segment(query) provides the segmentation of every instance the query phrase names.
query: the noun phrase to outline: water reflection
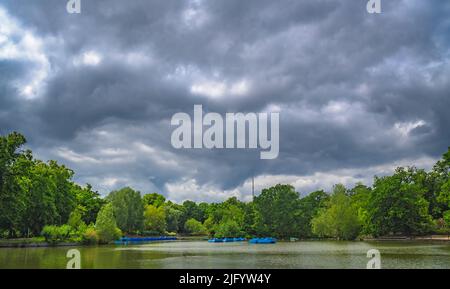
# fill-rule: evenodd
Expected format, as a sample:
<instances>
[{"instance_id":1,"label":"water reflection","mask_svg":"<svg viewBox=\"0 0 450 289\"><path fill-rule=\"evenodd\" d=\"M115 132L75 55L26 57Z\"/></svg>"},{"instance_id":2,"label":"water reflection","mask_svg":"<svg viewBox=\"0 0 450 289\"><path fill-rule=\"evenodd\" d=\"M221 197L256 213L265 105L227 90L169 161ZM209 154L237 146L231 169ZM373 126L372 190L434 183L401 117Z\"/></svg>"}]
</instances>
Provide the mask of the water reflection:
<instances>
[{"instance_id":1,"label":"water reflection","mask_svg":"<svg viewBox=\"0 0 450 289\"><path fill-rule=\"evenodd\" d=\"M381 252L382 268L450 268L450 243L390 242L331 242L327 241L284 243L261 245L253 245L245 243L209 243L202 241L194 242L178 242L158 243L142 245L116 246L80 247L82 268L231 268L365 268L368 261L366 254L369 249L376 248ZM0 248L0 268L65 268L67 262L66 253L69 247L57 247L53 248Z\"/></svg>"}]
</instances>

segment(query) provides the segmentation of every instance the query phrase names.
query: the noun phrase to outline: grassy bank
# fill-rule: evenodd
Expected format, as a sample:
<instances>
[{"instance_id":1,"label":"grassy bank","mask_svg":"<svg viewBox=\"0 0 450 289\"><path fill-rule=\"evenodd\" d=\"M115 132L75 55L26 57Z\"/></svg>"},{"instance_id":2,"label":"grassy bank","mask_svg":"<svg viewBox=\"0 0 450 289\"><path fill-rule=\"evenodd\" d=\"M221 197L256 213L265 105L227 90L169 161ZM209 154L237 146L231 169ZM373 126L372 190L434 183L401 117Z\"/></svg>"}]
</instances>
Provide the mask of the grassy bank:
<instances>
[{"instance_id":1,"label":"grassy bank","mask_svg":"<svg viewBox=\"0 0 450 289\"><path fill-rule=\"evenodd\" d=\"M14 248L37 247L51 247L72 246L84 246L88 244L71 240L63 242L51 243L46 241L44 237L34 237L32 238L28 238L6 239L0 239L0 248ZM209 238L205 236L177 236L177 241L205 241ZM107 244L95 244L95 246L100 245L110 245L111 243Z\"/></svg>"},{"instance_id":2,"label":"grassy bank","mask_svg":"<svg viewBox=\"0 0 450 289\"><path fill-rule=\"evenodd\" d=\"M14 248L35 247L41 247L62 246L70 246L81 245L80 243L72 242L62 242L55 244L49 243L45 241L45 238L41 237L36 237L35 238L31 238L9 239L0 239L0 248Z\"/></svg>"}]
</instances>

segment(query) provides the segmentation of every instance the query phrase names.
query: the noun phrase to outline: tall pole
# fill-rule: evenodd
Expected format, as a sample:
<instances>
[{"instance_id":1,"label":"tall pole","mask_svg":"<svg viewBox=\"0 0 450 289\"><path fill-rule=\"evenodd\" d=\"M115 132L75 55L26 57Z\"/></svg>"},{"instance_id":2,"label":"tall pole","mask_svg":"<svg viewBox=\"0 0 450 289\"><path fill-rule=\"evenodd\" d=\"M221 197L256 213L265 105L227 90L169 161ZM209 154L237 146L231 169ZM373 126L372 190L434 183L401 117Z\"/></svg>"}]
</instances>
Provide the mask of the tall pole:
<instances>
[{"instance_id":1,"label":"tall pole","mask_svg":"<svg viewBox=\"0 0 450 289\"><path fill-rule=\"evenodd\" d=\"M253 201L255 197L254 190L254 176L252 176L252 193Z\"/></svg>"}]
</instances>

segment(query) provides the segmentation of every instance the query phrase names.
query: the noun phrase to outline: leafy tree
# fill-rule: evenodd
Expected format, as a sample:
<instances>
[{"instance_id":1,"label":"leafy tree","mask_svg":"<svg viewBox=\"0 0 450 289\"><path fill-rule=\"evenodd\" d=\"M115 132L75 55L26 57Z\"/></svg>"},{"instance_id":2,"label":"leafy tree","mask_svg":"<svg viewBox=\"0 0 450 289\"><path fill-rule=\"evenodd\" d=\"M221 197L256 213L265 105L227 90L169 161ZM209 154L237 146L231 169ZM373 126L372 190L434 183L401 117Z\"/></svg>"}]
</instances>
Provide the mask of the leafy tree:
<instances>
[{"instance_id":1,"label":"leafy tree","mask_svg":"<svg viewBox=\"0 0 450 289\"><path fill-rule=\"evenodd\" d=\"M86 225L82 219L82 216L79 210L75 209L71 214L67 223L69 226L75 229L77 229Z\"/></svg>"},{"instance_id":2,"label":"leafy tree","mask_svg":"<svg viewBox=\"0 0 450 289\"><path fill-rule=\"evenodd\" d=\"M22 171L28 170L28 166L31 158L31 151L26 151L24 152L19 150L26 142L25 137L17 132L14 132L6 136L0 136L0 230L7 230L9 237L15 237L17 232L21 227L22 216L25 209L24 200L25 202L25 196L24 192L17 183L17 179L19 178Z\"/></svg>"},{"instance_id":3,"label":"leafy tree","mask_svg":"<svg viewBox=\"0 0 450 289\"><path fill-rule=\"evenodd\" d=\"M182 207L169 201L164 206L165 213L166 217L166 221L167 229L170 232L177 232L181 231L180 225L179 224L183 214Z\"/></svg>"},{"instance_id":4,"label":"leafy tree","mask_svg":"<svg viewBox=\"0 0 450 289\"><path fill-rule=\"evenodd\" d=\"M218 204L210 204L206 209L206 213L208 216L204 223L210 235L215 235L220 230L224 231L224 225L231 224L237 227L237 232L242 232L244 227L244 223L246 219L246 210L245 212L246 205L235 197L232 197L222 203ZM250 221L249 217L247 217L247 221ZM218 228L222 226L222 229Z\"/></svg>"},{"instance_id":5,"label":"leafy tree","mask_svg":"<svg viewBox=\"0 0 450 289\"><path fill-rule=\"evenodd\" d=\"M299 200L299 212L298 217L299 233L299 237L306 238L312 237L313 235L311 227L311 223L312 219L316 216L319 211L325 207L329 198L328 194L323 191L324 190L320 190L311 193L304 197Z\"/></svg>"},{"instance_id":6,"label":"leafy tree","mask_svg":"<svg viewBox=\"0 0 450 289\"><path fill-rule=\"evenodd\" d=\"M370 225L370 232L376 236L380 236L392 233L409 235L426 233L430 230L431 224L431 217L429 213L429 204L424 196L426 189L423 185L424 172L413 167L405 169L401 167L397 168L394 175L380 178L376 177L373 190L368 203L368 213Z\"/></svg>"},{"instance_id":7,"label":"leafy tree","mask_svg":"<svg viewBox=\"0 0 450 289\"><path fill-rule=\"evenodd\" d=\"M360 231L361 227L355 207L352 203L351 198L346 194L346 190L344 186L340 184L334 186L333 193L326 208L321 210L318 214L312 221L312 229L313 233L321 237L332 237L341 240L352 240L356 238Z\"/></svg>"},{"instance_id":8,"label":"leafy tree","mask_svg":"<svg viewBox=\"0 0 450 289\"><path fill-rule=\"evenodd\" d=\"M276 237L282 238L286 238L294 236L299 236L299 227L297 222L299 211L299 195L291 185L278 185L267 189L263 189L261 194L254 199L255 207L257 212L256 221L256 227L259 234L272 234Z\"/></svg>"},{"instance_id":9,"label":"leafy tree","mask_svg":"<svg viewBox=\"0 0 450 289\"><path fill-rule=\"evenodd\" d=\"M105 204L105 200L101 198L100 194L97 192L92 190L92 186L88 183L85 188L75 184L73 186L73 190L76 197L77 210L81 215L82 220L87 224L95 223L97 215L102 206Z\"/></svg>"},{"instance_id":10,"label":"leafy tree","mask_svg":"<svg viewBox=\"0 0 450 289\"><path fill-rule=\"evenodd\" d=\"M157 207L152 205L148 205L145 209L144 218L144 226L146 231L149 231L157 233L164 234L166 230L166 218L165 211L164 207Z\"/></svg>"},{"instance_id":11,"label":"leafy tree","mask_svg":"<svg viewBox=\"0 0 450 289\"><path fill-rule=\"evenodd\" d=\"M438 189L436 189L437 193L436 202L438 203L439 211L437 212L441 213L441 217L444 217L444 215L448 215L450 210L450 148L443 156L441 160L437 162L433 169L431 173L434 177L436 184L437 182Z\"/></svg>"},{"instance_id":12,"label":"leafy tree","mask_svg":"<svg viewBox=\"0 0 450 289\"><path fill-rule=\"evenodd\" d=\"M371 188L366 186L361 183L359 183L348 192L351 198L353 204L357 212L358 218L362 226L362 233L366 234L370 234L370 220L368 210L367 210L369 203L372 190Z\"/></svg>"},{"instance_id":13,"label":"leafy tree","mask_svg":"<svg viewBox=\"0 0 450 289\"><path fill-rule=\"evenodd\" d=\"M198 210L199 212L197 217L199 218L197 220L202 223L206 220L208 216L207 212L209 211L209 204L205 202L202 202L198 204Z\"/></svg>"},{"instance_id":14,"label":"leafy tree","mask_svg":"<svg viewBox=\"0 0 450 289\"><path fill-rule=\"evenodd\" d=\"M447 152L443 155L441 160L436 163L431 171L427 173L423 185L425 189L424 197L428 201L429 205L429 212L433 219L442 219L445 212L450 209L450 194L448 189L450 185L450 147Z\"/></svg>"},{"instance_id":15,"label":"leafy tree","mask_svg":"<svg viewBox=\"0 0 450 289\"><path fill-rule=\"evenodd\" d=\"M99 212L96 222L95 227L99 241L99 242L104 243L108 243L115 240L121 236L121 231L118 227L114 216L114 212L112 204L108 203L109 204L104 205Z\"/></svg>"},{"instance_id":16,"label":"leafy tree","mask_svg":"<svg viewBox=\"0 0 450 289\"><path fill-rule=\"evenodd\" d=\"M237 222L233 220L227 219L228 220L223 220L217 227L215 234L215 237L219 238L230 237L240 237L245 233L243 232L242 232L241 228Z\"/></svg>"},{"instance_id":17,"label":"leafy tree","mask_svg":"<svg viewBox=\"0 0 450 289\"><path fill-rule=\"evenodd\" d=\"M192 235L202 235L206 234L206 229L204 225L200 222L192 218L185 222L185 231Z\"/></svg>"},{"instance_id":18,"label":"leafy tree","mask_svg":"<svg viewBox=\"0 0 450 289\"><path fill-rule=\"evenodd\" d=\"M201 222L205 219L206 219L205 212L203 212L195 202L188 200L182 203L182 214L179 220L179 228L183 230L184 232L184 226L187 220L188 220L192 218Z\"/></svg>"},{"instance_id":19,"label":"leafy tree","mask_svg":"<svg viewBox=\"0 0 450 289\"><path fill-rule=\"evenodd\" d=\"M253 202L249 202L244 204L243 211L242 227L242 231L246 233L246 237L249 237L256 236L257 232L255 228L256 214L256 212L255 207Z\"/></svg>"},{"instance_id":20,"label":"leafy tree","mask_svg":"<svg viewBox=\"0 0 450 289\"><path fill-rule=\"evenodd\" d=\"M19 235L26 236L39 235L45 225L52 225L59 226L67 223L69 216L75 208L86 209L78 212L82 213L86 211L89 216L82 220L94 222L99 208L103 201L99 196L95 198L87 193L83 198L79 197L82 192L90 191L90 186L84 190L72 181L73 171L59 164L55 161L43 162L33 158L31 151L21 151L20 147L25 143L25 138L16 132L4 137L0 136L0 230L7 230L11 237ZM91 206L85 204L93 201L99 204L95 210Z\"/></svg>"},{"instance_id":21,"label":"leafy tree","mask_svg":"<svg viewBox=\"0 0 450 289\"><path fill-rule=\"evenodd\" d=\"M160 207L160 206L164 205L164 204L166 200L164 196L160 194L156 193L150 193L152 194L147 194L143 196L142 200L144 205L144 207L148 205L152 205L156 207Z\"/></svg>"},{"instance_id":22,"label":"leafy tree","mask_svg":"<svg viewBox=\"0 0 450 289\"><path fill-rule=\"evenodd\" d=\"M75 206L75 197L71 188L73 184L71 180L73 172L65 167L58 165L55 161L51 161L47 164L43 162L29 160L28 171L24 172L17 180L18 185L25 195L24 202L25 208L22 217L22 230L27 236L30 232L35 235L39 234L45 225L61 225L66 223L70 214L73 210Z\"/></svg>"},{"instance_id":23,"label":"leafy tree","mask_svg":"<svg viewBox=\"0 0 450 289\"><path fill-rule=\"evenodd\" d=\"M111 192L107 198L107 200L111 202L118 227L123 231L128 233L142 230L143 224L143 213L144 209L140 192L134 190L131 188L127 187L120 190Z\"/></svg>"}]
</instances>

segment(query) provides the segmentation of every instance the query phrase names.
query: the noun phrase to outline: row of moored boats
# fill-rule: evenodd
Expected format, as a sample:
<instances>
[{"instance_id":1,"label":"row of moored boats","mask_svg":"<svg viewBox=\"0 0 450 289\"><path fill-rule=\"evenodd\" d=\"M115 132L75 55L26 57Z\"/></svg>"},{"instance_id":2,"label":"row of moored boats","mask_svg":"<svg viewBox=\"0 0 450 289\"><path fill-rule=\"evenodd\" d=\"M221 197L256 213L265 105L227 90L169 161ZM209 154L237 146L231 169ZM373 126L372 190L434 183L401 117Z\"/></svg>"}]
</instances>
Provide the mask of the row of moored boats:
<instances>
[{"instance_id":1,"label":"row of moored boats","mask_svg":"<svg viewBox=\"0 0 450 289\"><path fill-rule=\"evenodd\" d=\"M219 243L238 242L244 242L248 240L244 238L212 238L214 239L209 239L208 242L213 243ZM253 238L247 241L250 243L253 244L272 244L276 243L277 240L275 238L267 237L265 238Z\"/></svg>"}]
</instances>

